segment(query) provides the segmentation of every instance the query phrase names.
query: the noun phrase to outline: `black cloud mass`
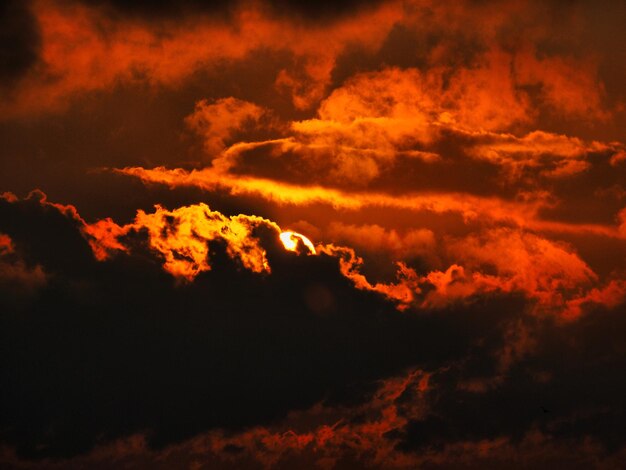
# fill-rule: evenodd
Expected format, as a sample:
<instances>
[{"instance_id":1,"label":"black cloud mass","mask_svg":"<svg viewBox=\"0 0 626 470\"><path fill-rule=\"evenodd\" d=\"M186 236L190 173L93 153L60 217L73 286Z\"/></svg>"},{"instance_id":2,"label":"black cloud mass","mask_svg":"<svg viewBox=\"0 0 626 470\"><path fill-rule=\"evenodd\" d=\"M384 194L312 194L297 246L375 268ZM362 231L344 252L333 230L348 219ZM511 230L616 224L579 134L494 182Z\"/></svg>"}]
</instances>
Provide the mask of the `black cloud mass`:
<instances>
[{"instance_id":1,"label":"black cloud mass","mask_svg":"<svg viewBox=\"0 0 626 470\"><path fill-rule=\"evenodd\" d=\"M368 400L378 381L417 367L434 372L427 416L409 422L401 435L391 435L401 451L409 453L458 441L472 441L506 435L518 440L536 428L558 439L594 438L611 452L624 444L623 419L626 384L621 376L626 358L624 311L600 312L554 332L552 322L524 314L525 302L514 295L477 298L464 307L434 312L400 312L377 294L355 289L339 271L336 259L326 256L308 256L285 251L269 236L263 239L273 271L268 276L243 271L218 242L210 247L213 269L200 275L192 284L180 284L161 269L159 257L148 249L142 231L129 235L132 251L103 262L96 261L74 218L42 200L37 192L24 200L0 200L0 231L9 236L27 271L38 266L46 276L33 295L24 296L3 278L1 314L2 438L26 458L69 457L89 451L96 444L144 432L155 449L219 427L236 431L251 425L271 424L291 410L305 409L319 402L335 406L355 405ZM531 331L538 350L503 371L498 360L509 341L511 325ZM488 382L505 374L504 384L475 390L460 385L471 380ZM323 309L311 307L310 290L331 297Z\"/></svg>"}]
</instances>

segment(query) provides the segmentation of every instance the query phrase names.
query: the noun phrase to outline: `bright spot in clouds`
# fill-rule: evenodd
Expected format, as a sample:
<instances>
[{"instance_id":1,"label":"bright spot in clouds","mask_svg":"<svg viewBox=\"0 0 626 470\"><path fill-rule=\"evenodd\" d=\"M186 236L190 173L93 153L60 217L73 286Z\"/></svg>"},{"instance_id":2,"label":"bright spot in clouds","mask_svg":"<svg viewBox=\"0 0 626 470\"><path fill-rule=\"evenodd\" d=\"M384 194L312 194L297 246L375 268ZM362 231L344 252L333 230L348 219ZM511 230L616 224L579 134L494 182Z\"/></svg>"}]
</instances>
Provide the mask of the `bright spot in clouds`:
<instances>
[{"instance_id":1,"label":"bright spot in clouds","mask_svg":"<svg viewBox=\"0 0 626 470\"><path fill-rule=\"evenodd\" d=\"M280 234L280 239L284 246L286 250L296 252L298 245L298 239L309 249L311 254L316 254L316 251L312 242L305 236L296 232L289 231L285 231Z\"/></svg>"}]
</instances>

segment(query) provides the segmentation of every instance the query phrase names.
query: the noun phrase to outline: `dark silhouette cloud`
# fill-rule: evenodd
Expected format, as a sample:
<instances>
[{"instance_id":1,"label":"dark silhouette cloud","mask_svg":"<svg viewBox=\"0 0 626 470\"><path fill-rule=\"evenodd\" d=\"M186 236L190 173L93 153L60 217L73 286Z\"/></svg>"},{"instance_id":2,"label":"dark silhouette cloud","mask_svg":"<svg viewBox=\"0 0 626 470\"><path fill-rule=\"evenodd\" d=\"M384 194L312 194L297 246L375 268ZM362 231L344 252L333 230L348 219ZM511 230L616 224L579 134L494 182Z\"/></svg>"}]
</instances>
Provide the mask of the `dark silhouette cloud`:
<instances>
[{"instance_id":1,"label":"dark silhouette cloud","mask_svg":"<svg viewBox=\"0 0 626 470\"><path fill-rule=\"evenodd\" d=\"M510 299L485 299L459 311L401 313L376 294L355 289L349 280L341 275L335 257L298 255L284 250L274 236L262 235L272 271L268 276L244 270L226 254L224 244L211 243L212 270L199 275L192 284L179 284L161 268L159 258L147 249L143 232L128 235L133 251L104 262L96 262L75 218L44 202L38 192L27 199L14 202L0 200L0 232L8 234L28 265L40 265L48 279L30 299L13 303L11 292L2 291L2 405L3 439L27 457L65 457L88 451L94 444L137 433L146 433L152 445L159 447L217 427L232 429L272 422L293 410L308 408L318 402L348 405L364 399L375 381L417 365L432 368L451 359L462 357L470 344L487 332L497 330L522 305ZM311 300L311 289L324 291L328 297L321 307Z\"/></svg>"},{"instance_id":2,"label":"dark silhouette cloud","mask_svg":"<svg viewBox=\"0 0 626 470\"><path fill-rule=\"evenodd\" d=\"M623 348L623 337L626 330L625 311L623 306L612 311L598 310L576 323L556 328L550 321L533 327L537 349L519 361L496 380L498 372L494 366L493 348L473 352L469 360L434 377L430 412L425 418L409 422L398 448L411 453L435 448L441 450L455 442L477 442L505 437L518 444L531 433L540 433L551 439L569 441L589 439L600 444L604 451L612 453L622 449L626 442L626 434L622 426L625 411L626 381L622 380L618 371L625 367L626 355Z\"/></svg>"}]
</instances>

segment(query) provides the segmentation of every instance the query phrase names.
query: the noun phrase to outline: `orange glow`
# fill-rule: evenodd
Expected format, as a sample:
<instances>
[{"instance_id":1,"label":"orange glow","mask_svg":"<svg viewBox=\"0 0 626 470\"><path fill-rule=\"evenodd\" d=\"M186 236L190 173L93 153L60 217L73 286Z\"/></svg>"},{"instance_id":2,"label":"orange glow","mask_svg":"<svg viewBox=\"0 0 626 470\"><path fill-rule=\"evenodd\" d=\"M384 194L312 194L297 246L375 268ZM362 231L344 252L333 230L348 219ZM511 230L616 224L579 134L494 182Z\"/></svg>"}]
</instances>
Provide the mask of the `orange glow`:
<instances>
[{"instance_id":1,"label":"orange glow","mask_svg":"<svg viewBox=\"0 0 626 470\"><path fill-rule=\"evenodd\" d=\"M308 249L311 254L316 254L315 248L312 242L308 238L303 235L296 232L289 231L285 231L280 234L280 239L284 246L286 250L290 251L297 252L299 243L301 243Z\"/></svg>"}]
</instances>

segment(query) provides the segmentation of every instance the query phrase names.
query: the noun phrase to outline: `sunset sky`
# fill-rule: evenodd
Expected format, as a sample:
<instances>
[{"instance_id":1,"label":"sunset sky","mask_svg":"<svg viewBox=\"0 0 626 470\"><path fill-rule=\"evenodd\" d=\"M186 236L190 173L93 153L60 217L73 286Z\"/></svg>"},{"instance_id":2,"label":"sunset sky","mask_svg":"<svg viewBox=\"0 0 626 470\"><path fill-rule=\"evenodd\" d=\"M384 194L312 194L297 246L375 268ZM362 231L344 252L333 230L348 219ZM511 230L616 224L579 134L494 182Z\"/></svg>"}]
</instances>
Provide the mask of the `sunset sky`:
<instances>
[{"instance_id":1,"label":"sunset sky","mask_svg":"<svg viewBox=\"0 0 626 470\"><path fill-rule=\"evenodd\" d=\"M0 4L0 467L22 469L220 469L624 468L626 452L626 1L442 1L150 0L9 0Z\"/></svg>"}]
</instances>

